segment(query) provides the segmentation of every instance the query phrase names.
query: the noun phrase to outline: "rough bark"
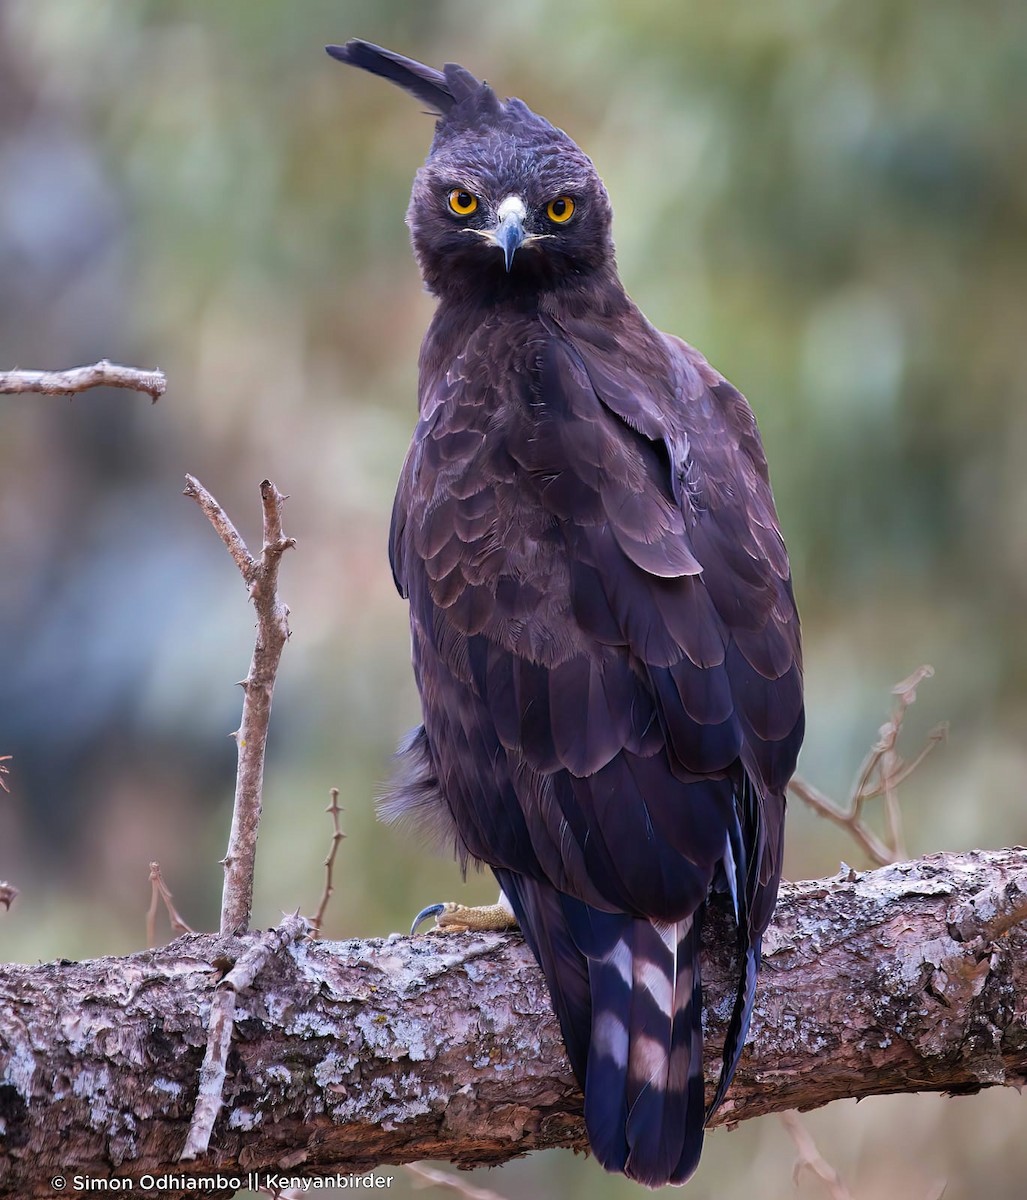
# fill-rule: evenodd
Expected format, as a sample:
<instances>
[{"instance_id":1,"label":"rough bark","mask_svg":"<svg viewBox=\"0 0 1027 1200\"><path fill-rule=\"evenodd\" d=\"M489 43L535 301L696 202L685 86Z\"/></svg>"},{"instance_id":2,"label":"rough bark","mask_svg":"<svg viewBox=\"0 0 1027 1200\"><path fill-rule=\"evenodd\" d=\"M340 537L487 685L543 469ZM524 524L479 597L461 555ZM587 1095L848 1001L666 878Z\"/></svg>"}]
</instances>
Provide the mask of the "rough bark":
<instances>
[{"instance_id":1,"label":"rough bark","mask_svg":"<svg viewBox=\"0 0 1027 1200\"><path fill-rule=\"evenodd\" d=\"M6 967L0 975L0 1195L51 1196L50 1177L56 1173L139 1179L145 1172L273 1169L315 1175L425 1158L449 1159L462 1165L495 1163L543 1146L585 1147L579 1102L539 972L518 935L468 934L328 943L294 942L270 960L249 990L239 994L223 1106L207 1156L185 1167L177 1165L192 1112L214 984L259 934L230 939L197 934L128 958ZM774 925L768 933L751 1043L716 1123L883 1092L938 1090L965 1092L1027 1080L1027 850L934 856L870 872L784 886ZM706 979L708 1078L711 1082L732 993L726 923L716 913L707 930Z\"/></svg>"}]
</instances>

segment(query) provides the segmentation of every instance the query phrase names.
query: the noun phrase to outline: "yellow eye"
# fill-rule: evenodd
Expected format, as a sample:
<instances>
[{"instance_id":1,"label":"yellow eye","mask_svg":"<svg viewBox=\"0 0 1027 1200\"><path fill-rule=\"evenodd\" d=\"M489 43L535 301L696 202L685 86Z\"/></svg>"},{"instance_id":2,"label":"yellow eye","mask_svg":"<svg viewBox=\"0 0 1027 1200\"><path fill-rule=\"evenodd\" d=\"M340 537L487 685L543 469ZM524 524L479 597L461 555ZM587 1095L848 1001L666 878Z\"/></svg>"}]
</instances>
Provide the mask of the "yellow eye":
<instances>
[{"instance_id":1,"label":"yellow eye","mask_svg":"<svg viewBox=\"0 0 1027 1200\"><path fill-rule=\"evenodd\" d=\"M478 207L478 199L471 193L462 189L454 189L449 193L448 201L451 211L462 216L466 216L475 212Z\"/></svg>"},{"instance_id":2,"label":"yellow eye","mask_svg":"<svg viewBox=\"0 0 1027 1200\"><path fill-rule=\"evenodd\" d=\"M574 201L568 195L561 195L549 202L546 209L546 213L550 220L558 224L566 223L571 217L575 208Z\"/></svg>"}]
</instances>

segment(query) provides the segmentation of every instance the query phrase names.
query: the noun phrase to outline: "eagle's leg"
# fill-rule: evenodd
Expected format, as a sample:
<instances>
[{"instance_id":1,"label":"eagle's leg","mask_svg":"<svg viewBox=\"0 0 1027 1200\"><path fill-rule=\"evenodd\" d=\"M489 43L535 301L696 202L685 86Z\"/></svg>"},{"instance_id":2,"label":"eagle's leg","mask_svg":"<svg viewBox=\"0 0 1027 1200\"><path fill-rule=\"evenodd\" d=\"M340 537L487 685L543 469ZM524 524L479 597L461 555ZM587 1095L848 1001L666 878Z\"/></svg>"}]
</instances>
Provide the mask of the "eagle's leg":
<instances>
[{"instance_id":1,"label":"eagle's leg","mask_svg":"<svg viewBox=\"0 0 1027 1200\"><path fill-rule=\"evenodd\" d=\"M470 907L454 902L439 903L426 907L415 918L411 928L411 937L415 934L418 928L425 920L435 917L435 926L428 932L504 931L517 927L517 921L505 895L501 892L498 901L492 905Z\"/></svg>"}]
</instances>

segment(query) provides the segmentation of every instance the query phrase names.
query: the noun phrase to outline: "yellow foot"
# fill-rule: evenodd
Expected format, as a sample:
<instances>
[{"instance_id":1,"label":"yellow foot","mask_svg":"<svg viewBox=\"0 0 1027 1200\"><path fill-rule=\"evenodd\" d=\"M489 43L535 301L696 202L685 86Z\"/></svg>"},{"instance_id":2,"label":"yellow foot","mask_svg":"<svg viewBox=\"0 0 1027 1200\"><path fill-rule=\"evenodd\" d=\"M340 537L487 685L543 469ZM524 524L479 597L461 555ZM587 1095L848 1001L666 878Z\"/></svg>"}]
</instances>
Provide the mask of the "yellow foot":
<instances>
[{"instance_id":1,"label":"yellow foot","mask_svg":"<svg viewBox=\"0 0 1027 1200\"><path fill-rule=\"evenodd\" d=\"M411 937L415 934L419 926L428 918L435 917L435 926L428 932L501 931L516 928L517 922L502 892L496 904L484 906L469 907L453 902L438 903L423 909L416 917L411 928Z\"/></svg>"}]
</instances>

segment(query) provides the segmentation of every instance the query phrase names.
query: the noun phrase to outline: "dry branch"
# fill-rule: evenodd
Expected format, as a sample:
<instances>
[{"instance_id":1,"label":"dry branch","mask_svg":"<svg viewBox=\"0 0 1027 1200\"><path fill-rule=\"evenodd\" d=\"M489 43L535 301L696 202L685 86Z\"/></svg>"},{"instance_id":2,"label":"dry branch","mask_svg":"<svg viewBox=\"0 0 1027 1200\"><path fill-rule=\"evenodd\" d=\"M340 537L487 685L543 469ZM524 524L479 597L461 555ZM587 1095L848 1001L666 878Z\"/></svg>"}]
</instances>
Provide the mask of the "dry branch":
<instances>
[{"instance_id":1,"label":"dry branch","mask_svg":"<svg viewBox=\"0 0 1027 1200\"><path fill-rule=\"evenodd\" d=\"M825 1183L830 1200L854 1200L852 1194L835 1168L823 1158L812 1136L796 1112L792 1110L779 1114L779 1118L795 1144L797 1155L792 1174L794 1185L798 1188L803 1170L809 1171Z\"/></svg>"},{"instance_id":2,"label":"dry branch","mask_svg":"<svg viewBox=\"0 0 1027 1200\"><path fill-rule=\"evenodd\" d=\"M18 370L0 371L0 394L35 393L53 395L72 395L97 387L115 387L143 392L151 396L154 403L166 390L166 378L160 370L145 371L112 363L107 360L102 360L94 364L61 371L44 371Z\"/></svg>"},{"instance_id":3,"label":"dry branch","mask_svg":"<svg viewBox=\"0 0 1027 1200\"><path fill-rule=\"evenodd\" d=\"M788 786L790 791L820 815L845 828L874 864L882 866L907 857L896 790L919 766L934 747L947 738L948 726L944 722L932 729L925 744L911 761L904 760L896 749L907 709L915 702L918 684L934 676L934 667L924 664L890 690L899 699L890 717L879 729L877 741L872 745L858 771L845 807L839 806L820 790L800 777L793 777ZM884 795L890 841L885 842L866 823L863 812L866 801Z\"/></svg>"},{"instance_id":4,"label":"dry branch","mask_svg":"<svg viewBox=\"0 0 1027 1200\"><path fill-rule=\"evenodd\" d=\"M149 878L151 885L151 903L146 915L147 946L153 947L157 944L156 923L160 903L163 903L173 931L177 934L195 932L185 921L178 912L173 902L173 894L167 886L163 879L159 862L151 861L150 866Z\"/></svg>"},{"instance_id":5,"label":"dry branch","mask_svg":"<svg viewBox=\"0 0 1027 1200\"><path fill-rule=\"evenodd\" d=\"M436 1188L455 1193L467 1200L506 1200L503 1196L493 1190L480 1188L427 1165L419 1163L405 1164L405 1170L420 1181L420 1187Z\"/></svg>"},{"instance_id":6,"label":"dry branch","mask_svg":"<svg viewBox=\"0 0 1027 1200\"><path fill-rule=\"evenodd\" d=\"M467 1165L493 1163L548 1145L585 1147L579 1100L540 974L519 935L454 934L339 943L298 941L271 957L251 987L235 996L236 1037L228 1054L223 1106L207 1153L188 1167L193 1174L215 1167L316 1174L431 1158ZM768 936L750 1046L716 1123L884 1092L939 1090L965 1092L1027 1080L1027 849L935 856L858 875L786 885ZM192 1114L220 959L239 960L261 935L235 938L194 935L129 958L7 967L0 970L0 1196L43 1197L55 1170L126 1177L175 1168ZM715 913L708 926L705 966L710 1077L734 991L729 922Z\"/></svg>"},{"instance_id":7,"label":"dry branch","mask_svg":"<svg viewBox=\"0 0 1027 1200\"><path fill-rule=\"evenodd\" d=\"M248 948L217 986L211 1006L207 1045L199 1077L199 1089L188 1134L180 1158L183 1162L192 1161L206 1153L215 1122L221 1111L227 1072L227 1058L234 1030L238 994L249 988L272 956L281 952L309 930L306 921L298 916L285 917L278 928L264 933L256 943Z\"/></svg>"},{"instance_id":8,"label":"dry branch","mask_svg":"<svg viewBox=\"0 0 1027 1200\"><path fill-rule=\"evenodd\" d=\"M276 594L281 555L296 542L284 535L281 517L286 497L266 478L260 485L263 515L263 544L259 559L251 555L238 531L214 497L191 475L183 493L196 501L227 547L246 584L257 614L257 634L249 671L242 683L244 695L241 723L234 735L239 752L232 822L224 865L225 876L220 926L223 936L245 931L250 919L257 842L261 812L265 750L277 669L289 633L287 608Z\"/></svg>"},{"instance_id":9,"label":"dry branch","mask_svg":"<svg viewBox=\"0 0 1027 1200\"><path fill-rule=\"evenodd\" d=\"M340 843L347 835L342 831L339 820L342 810L339 805L339 789L334 787L330 789L330 806L325 810L332 818L333 832L329 850L323 864L325 868L325 880L318 908L311 922L311 938L320 938L324 918L331 898L334 893L334 883L333 876L335 860Z\"/></svg>"}]
</instances>

